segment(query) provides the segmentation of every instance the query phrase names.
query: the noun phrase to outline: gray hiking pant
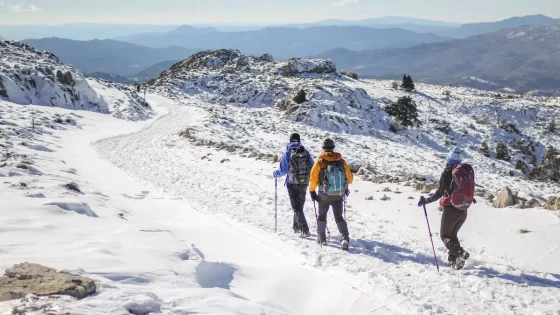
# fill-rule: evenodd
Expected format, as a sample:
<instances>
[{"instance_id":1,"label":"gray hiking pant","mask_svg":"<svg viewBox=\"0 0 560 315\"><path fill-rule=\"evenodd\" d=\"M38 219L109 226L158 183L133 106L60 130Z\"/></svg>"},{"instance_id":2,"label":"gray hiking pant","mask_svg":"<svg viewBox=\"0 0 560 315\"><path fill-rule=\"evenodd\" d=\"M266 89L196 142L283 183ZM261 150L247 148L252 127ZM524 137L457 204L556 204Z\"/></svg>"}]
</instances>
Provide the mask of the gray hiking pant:
<instances>
[{"instance_id":1,"label":"gray hiking pant","mask_svg":"<svg viewBox=\"0 0 560 315\"><path fill-rule=\"evenodd\" d=\"M451 206L445 207L441 219L440 236L449 252L450 259L454 260L462 249L457 235L462 226L467 218L467 211L464 211Z\"/></svg>"},{"instance_id":2,"label":"gray hiking pant","mask_svg":"<svg viewBox=\"0 0 560 315\"><path fill-rule=\"evenodd\" d=\"M343 196L331 196L327 194L319 192L319 199L318 230L319 237L322 239L326 239L326 235L325 235L327 223L327 214L330 207L332 207L334 216L338 229L344 240L349 240L349 233L347 223L344 219L343 214L344 209L343 204L344 200Z\"/></svg>"}]
</instances>

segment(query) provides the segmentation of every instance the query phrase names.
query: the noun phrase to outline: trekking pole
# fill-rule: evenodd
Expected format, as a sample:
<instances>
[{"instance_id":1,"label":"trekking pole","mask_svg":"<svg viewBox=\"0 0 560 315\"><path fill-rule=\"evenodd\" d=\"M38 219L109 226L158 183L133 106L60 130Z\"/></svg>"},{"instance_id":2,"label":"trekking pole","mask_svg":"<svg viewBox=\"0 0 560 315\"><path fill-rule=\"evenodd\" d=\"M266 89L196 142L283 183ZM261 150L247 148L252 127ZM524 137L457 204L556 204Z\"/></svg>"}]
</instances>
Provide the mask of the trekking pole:
<instances>
[{"instance_id":1,"label":"trekking pole","mask_svg":"<svg viewBox=\"0 0 560 315\"><path fill-rule=\"evenodd\" d=\"M344 210L343 208L344 213L343 211L344 217L345 222L346 220L346 197L344 197L344 202L343 200Z\"/></svg>"},{"instance_id":2,"label":"trekking pole","mask_svg":"<svg viewBox=\"0 0 560 315\"><path fill-rule=\"evenodd\" d=\"M277 202L278 198L277 193L277 188L278 182L276 176L275 178L275 210L274 214L275 226L275 233L277 233Z\"/></svg>"},{"instance_id":3,"label":"trekking pole","mask_svg":"<svg viewBox=\"0 0 560 315\"><path fill-rule=\"evenodd\" d=\"M317 212L315 199L314 201L313 199L314 211L316 219L317 233L319 240L320 238L320 236L318 222L318 217ZM321 247L322 249L322 242L319 241Z\"/></svg>"},{"instance_id":4,"label":"trekking pole","mask_svg":"<svg viewBox=\"0 0 560 315\"><path fill-rule=\"evenodd\" d=\"M431 241L433 251L434 255L434 257L438 272L439 272L439 265L436 254L435 249L433 242L432 235L431 231L427 214L426 207L424 204L423 207L426 218L428 228Z\"/></svg>"}]
</instances>

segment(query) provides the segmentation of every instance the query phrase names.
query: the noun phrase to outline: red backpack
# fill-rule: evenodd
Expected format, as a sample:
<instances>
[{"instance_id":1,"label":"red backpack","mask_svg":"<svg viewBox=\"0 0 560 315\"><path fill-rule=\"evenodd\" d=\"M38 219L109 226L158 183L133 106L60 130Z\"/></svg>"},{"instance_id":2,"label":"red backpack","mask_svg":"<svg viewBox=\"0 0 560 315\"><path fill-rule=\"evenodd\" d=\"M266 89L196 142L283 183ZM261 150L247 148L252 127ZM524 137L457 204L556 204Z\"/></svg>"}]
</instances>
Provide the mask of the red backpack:
<instances>
[{"instance_id":1,"label":"red backpack","mask_svg":"<svg viewBox=\"0 0 560 315\"><path fill-rule=\"evenodd\" d=\"M475 186L474 175L474 171L471 165L466 163L464 164L459 164L453 168L452 174L451 195L448 196L441 199L440 204L443 206L452 206L458 209L466 211L472 204L474 199Z\"/></svg>"}]
</instances>

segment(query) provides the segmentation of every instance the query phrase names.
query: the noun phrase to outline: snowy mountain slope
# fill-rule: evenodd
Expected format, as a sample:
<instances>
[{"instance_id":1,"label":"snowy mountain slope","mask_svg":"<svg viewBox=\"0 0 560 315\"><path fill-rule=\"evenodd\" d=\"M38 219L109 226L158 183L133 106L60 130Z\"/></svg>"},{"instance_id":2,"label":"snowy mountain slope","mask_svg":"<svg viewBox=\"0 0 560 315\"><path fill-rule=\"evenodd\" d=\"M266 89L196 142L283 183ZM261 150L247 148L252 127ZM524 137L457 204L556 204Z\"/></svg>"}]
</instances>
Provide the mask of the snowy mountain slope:
<instances>
[{"instance_id":1,"label":"snowy mountain slope","mask_svg":"<svg viewBox=\"0 0 560 315\"><path fill-rule=\"evenodd\" d=\"M140 96L133 92L133 88L123 85L109 84L102 81L87 80L84 75L71 66L61 63L57 57L49 52L39 51L26 44L14 41L2 41L0 45L0 98L16 103L25 105L30 104L59 107L115 114L124 119L145 119L154 115L150 107ZM120 89L124 103L118 109L114 109L114 102L105 99L91 86L92 82L101 82L95 86L100 90L105 84L107 89Z\"/></svg>"},{"instance_id":2,"label":"snowy mountain slope","mask_svg":"<svg viewBox=\"0 0 560 315\"><path fill-rule=\"evenodd\" d=\"M381 301L385 308L398 314L456 314L466 312L470 314L555 314L560 306L560 278L556 262L560 257L560 250L554 245L559 237L559 217L551 211L533 210L494 209L480 202L471 211L469 220L460 235L464 245L473 255L464 271L455 272L443 267L439 275L435 268L425 225L424 213L414 205L419 193L401 184L377 184L357 179L346 208L351 237L351 248L349 254L338 250L339 237L332 216L327 217L331 233L328 246L320 248L313 239L300 239L291 232L292 212L286 190L280 180L278 206L278 239L293 251L305 257L305 264L323 271L325 277L334 277L354 287L365 297ZM94 145L101 155L132 176L169 194L189 201L197 211L212 215L218 220L244 223L243 233L253 234L256 228L270 233L274 232L274 182L271 173L278 165L212 147L197 147L177 134L187 126L203 129L207 123L208 113L198 105L200 100L182 100L182 106L169 105L170 114L139 133L120 136L98 142ZM229 143L240 144L253 136L259 136L257 141L268 142L285 140L282 134L261 131L239 140L239 134L232 134ZM332 306L311 312L325 314L370 314L373 309L359 308L359 299L347 313L341 313ZM308 200L305 211L312 233L316 230L313 204ZM439 230L439 214L435 206L430 206L429 216L433 231ZM310 285L307 295L320 288L316 285L303 280L291 284L290 288ZM440 261L444 261L444 249L436 232L434 236ZM265 110L261 108L242 114L245 118L259 116ZM210 128L215 144L224 135ZM263 243L274 248L286 248L263 238ZM314 305L323 306L331 300L325 296ZM533 232L525 235L517 233L519 229L527 229ZM339 303L347 301L341 294L334 299ZM308 314L297 307L293 314ZM347 152L345 143L340 146L341 152ZM318 152L313 145L312 155L316 156ZM237 123L238 116L228 116ZM251 123L243 124L249 132ZM385 195L391 198L384 202Z\"/></svg>"},{"instance_id":3,"label":"snowy mountain slope","mask_svg":"<svg viewBox=\"0 0 560 315\"><path fill-rule=\"evenodd\" d=\"M345 157L358 165L367 166L376 173L393 175L416 174L437 178L444 162L443 158L451 146L459 145L465 148L467 156L477 167L480 189L494 194L506 185L541 200L548 196L560 194L560 185L532 182L514 168L519 159L529 165L533 148L538 162L543 161L544 149L550 145L556 148L560 146L560 135L546 132L548 124L558 118L560 99L509 94L502 95L470 89L417 84L417 92L410 93L392 89L391 81L353 80L335 73L334 65L325 61L291 60L292 64L328 64L311 73L292 72L290 77L277 71L287 64L272 62L270 58L259 58L244 56L235 51L202 52L176 65L172 69L149 83L153 90L202 109L204 124L189 127L185 136L197 145L216 146L245 155L278 156L283 150L287 135L295 131L302 133L305 145L318 154L322 141L330 136L338 143ZM407 94L417 103L423 127L395 132L389 130L393 121L381 108ZM507 143L511 151L512 158L510 162L495 160L495 152L489 159L480 152L481 142L486 142L493 153L499 142ZM295 102L298 92L303 90L305 98Z\"/></svg>"}]
</instances>

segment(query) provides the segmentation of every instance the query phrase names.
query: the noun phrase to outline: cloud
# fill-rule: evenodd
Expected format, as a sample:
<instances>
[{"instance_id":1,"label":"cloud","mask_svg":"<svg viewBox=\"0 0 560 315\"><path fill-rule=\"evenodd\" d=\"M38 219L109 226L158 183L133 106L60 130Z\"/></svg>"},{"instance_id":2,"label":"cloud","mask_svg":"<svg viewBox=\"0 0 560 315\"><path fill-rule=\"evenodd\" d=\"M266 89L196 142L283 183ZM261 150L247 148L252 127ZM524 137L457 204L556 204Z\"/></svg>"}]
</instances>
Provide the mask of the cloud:
<instances>
[{"instance_id":1,"label":"cloud","mask_svg":"<svg viewBox=\"0 0 560 315\"><path fill-rule=\"evenodd\" d=\"M12 12L37 12L42 11L40 8L35 5L32 4L28 5L21 4L17 5L10 5L9 7Z\"/></svg>"},{"instance_id":2,"label":"cloud","mask_svg":"<svg viewBox=\"0 0 560 315\"><path fill-rule=\"evenodd\" d=\"M330 5L333 6L338 6L336 7L351 5L356 5L360 4L360 1L358 0L341 0L343 1L330 2Z\"/></svg>"},{"instance_id":3,"label":"cloud","mask_svg":"<svg viewBox=\"0 0 560 315\"><path fill-rule=\"evenodd\" d=\"M6 8L8 11L13 12L19 13L34 12L38 12L43 10L37 6L33 4L26 4L23 1L16 5L14 4L10 4L10 3L3 0L0 0L0 7L2 8Z\"/></svg>"}]
</instances>

